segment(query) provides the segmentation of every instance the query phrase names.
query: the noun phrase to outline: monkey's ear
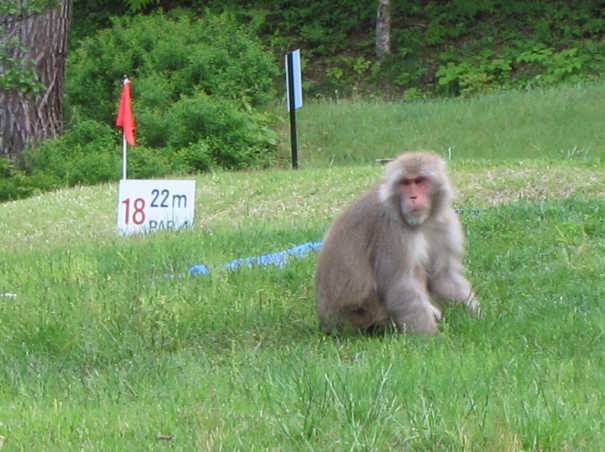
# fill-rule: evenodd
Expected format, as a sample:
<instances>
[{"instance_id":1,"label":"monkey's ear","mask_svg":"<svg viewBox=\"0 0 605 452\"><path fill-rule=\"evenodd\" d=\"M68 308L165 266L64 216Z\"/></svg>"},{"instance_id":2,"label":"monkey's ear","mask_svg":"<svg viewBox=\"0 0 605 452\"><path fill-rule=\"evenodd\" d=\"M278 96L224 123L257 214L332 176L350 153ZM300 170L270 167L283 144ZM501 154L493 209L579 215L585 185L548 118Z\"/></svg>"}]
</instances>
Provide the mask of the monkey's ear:
<instances>
[{"instance_id":1,"label":"monkey's ear","mask_svg":"<svg viewBox=\"0 0 605 452\"><path fill-rule=\"evenodd\" d=\"M397 194L393 192L396 189L397 185L393 179L386 176L379 182L378 189L378 198L381 203L388 203L391 198Z\"/></svg>"}]
</instances>

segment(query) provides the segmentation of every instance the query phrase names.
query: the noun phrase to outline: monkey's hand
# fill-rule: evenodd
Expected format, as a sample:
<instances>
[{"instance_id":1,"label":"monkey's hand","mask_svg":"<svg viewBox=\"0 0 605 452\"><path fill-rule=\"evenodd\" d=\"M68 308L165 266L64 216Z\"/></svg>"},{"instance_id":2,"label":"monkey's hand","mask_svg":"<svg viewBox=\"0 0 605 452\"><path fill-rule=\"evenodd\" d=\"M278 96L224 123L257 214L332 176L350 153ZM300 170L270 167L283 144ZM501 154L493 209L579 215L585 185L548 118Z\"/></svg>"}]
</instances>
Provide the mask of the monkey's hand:
<instances>
[{"instance_id":1,"label":"monkey's hand","mask_svg":"<svg viewBox=\"0 0 605 452\"><path fill-rule=\"evenodd\" d=\"M471 292L468 298L464 303L467 306L476 314L479 315L481 314L481 308L480 303L478 299L475 295L474 292Z\"/></svg>"},{"instance_id":2,"label":"monkey's hand","mask_svg":"<svg viewBox=\"0 0 605 452\"><path fill-rule=\"evenodd\" d=\"M430 309L436 320L439 321L441 320L442 314L441 310L439 309L431 303L427 303L430 307Z\"/></svg>"}]
</instances>

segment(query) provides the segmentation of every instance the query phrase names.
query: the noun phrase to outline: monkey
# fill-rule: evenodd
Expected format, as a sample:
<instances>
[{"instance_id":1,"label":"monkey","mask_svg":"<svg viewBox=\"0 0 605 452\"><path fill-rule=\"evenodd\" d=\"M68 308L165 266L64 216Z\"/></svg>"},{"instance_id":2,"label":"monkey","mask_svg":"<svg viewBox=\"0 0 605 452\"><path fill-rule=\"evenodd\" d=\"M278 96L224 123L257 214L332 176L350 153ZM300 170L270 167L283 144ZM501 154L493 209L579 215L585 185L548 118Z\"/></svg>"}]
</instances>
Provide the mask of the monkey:
<instances>
[{"instance_id":1,"label":"monkey","mask_svg":"<svg viewBox=\"0 0 605 452\"><path fill-rule=\"evenodd\" d=\"M394 326L399 332L432 334L437 333L443 303L448 299L464 304L477 314L480 309L480 304L469 281L465 277L461 259L464 252L464 237L461 224L453 207L453 190L447 175L445 161L433 151L415 151L402 154L386 165L383 179L362 194L334 220L325 234L317 260L315 280L316 290L316 308L321 330L329 334L341 334L348 331L358 333L369 332L376 328Z\"/></svg>"}]
</instances>

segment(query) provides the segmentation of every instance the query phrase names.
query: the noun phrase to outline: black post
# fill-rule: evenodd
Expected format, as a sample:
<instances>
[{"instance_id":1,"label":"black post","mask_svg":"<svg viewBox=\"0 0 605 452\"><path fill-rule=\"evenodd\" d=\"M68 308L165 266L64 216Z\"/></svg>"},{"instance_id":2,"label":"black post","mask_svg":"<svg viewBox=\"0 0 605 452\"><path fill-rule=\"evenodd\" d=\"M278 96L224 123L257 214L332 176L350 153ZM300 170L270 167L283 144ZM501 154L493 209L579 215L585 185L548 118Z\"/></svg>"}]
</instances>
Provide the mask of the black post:
<instances>
[{"instance_id":1,"label":"black post","mask_svg":"<svg viewBox=\"0 0 605 452\"><path fill-rule=\"evenodd\" d=\"M288 78L287 82L289 103L290 121L291 137L292 159L292 169L298 169L297 143L296 126L295 92L294 87L293 53L289 52L287 55Z\"/></svg>"}]
</instances>

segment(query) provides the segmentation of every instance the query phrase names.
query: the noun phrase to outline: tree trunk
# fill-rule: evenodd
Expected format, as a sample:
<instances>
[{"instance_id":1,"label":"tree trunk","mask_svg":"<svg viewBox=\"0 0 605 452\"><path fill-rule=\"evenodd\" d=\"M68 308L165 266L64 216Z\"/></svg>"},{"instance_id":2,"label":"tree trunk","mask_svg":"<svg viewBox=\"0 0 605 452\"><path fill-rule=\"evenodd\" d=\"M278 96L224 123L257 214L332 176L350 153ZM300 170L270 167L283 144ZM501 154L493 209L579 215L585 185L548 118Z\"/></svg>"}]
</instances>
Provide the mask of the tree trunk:
<instances>
[{"instance_id":1,"label":"tree trunk","mask_svg":"<svg viewBox=\"0 0 605 452\"><path fill-rule=\"evenodd\" d=\"M45 86L39 97L13 89L0 90L0 156L16 156L30 142L35 144L42 140L55 137L63 133L63 105L64 75L71 16L72 0L61 0L59 9L47 9L41 14L32 14L26 17L12 16L6 23L5 31L9 37L17 36L25 47L25 51L15 46L9 49L9 57L21 60L33 60L34 68L39 80Z\"/></svg>"},{"instance_id":2,"label":"tree trunk","mask_svg":"<svg viewBox=\"0 0 605 452\"><path fill-rule=\"evenodd\" d=\"M385 55L391 52L390 36L391 22L390 5L392 0L378 0L378 4L376 26L376 53L379 58L381 58Z\"/></svg>"}]
</instances>

